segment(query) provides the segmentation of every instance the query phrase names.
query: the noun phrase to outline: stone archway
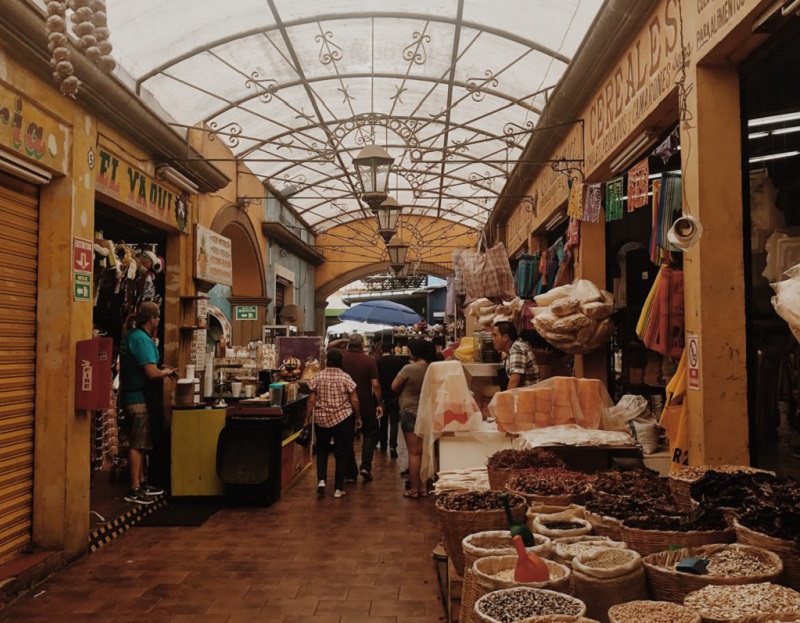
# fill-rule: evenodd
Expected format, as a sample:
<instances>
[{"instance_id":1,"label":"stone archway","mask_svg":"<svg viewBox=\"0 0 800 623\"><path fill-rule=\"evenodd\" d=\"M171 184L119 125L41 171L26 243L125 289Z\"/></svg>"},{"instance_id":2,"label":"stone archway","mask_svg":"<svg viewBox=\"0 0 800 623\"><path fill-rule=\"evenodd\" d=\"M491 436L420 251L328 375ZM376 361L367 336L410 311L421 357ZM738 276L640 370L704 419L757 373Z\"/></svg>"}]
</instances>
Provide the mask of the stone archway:
<instances>
[{"instance_id":1,"label":"stone archway","mask_svg":"<svg viewBox=\"0 0 800 623\"><path fill-rule=\"evenodd\" d=\"M318 286L315 292L315 330L319 336L324 334L325 312L327 298L343 287L352 282L371 275L389 272L389 262L380 262L364 265L339 275L324 284ZM452 269L439 264L428 262L422 262L416 268L417 274L427 274L443 278L453 275Z\"/></svg>"}]
</instances>

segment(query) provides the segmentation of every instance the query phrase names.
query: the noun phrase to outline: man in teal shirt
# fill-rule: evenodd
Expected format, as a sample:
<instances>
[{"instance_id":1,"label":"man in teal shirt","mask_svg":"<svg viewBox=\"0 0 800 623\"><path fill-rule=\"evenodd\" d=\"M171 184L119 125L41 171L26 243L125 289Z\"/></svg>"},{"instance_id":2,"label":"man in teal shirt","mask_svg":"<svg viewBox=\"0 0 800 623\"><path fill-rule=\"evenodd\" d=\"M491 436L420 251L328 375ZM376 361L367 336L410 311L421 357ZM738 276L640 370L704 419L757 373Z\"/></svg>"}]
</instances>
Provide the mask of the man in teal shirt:
<instances>
[{"instance_id":1,"label":"man in teal shirt","mask_svg":"<svg viewBox=\"0 0 800 623\"><path fill-rule=\"evenodd\" d=\"M147 483L144 474L144 453L153 449L152 431L156 400L160 399L159 387L165 378L177 378L177 371L169 366L158 367L159 353L153 338L160 323L160 308L155 302L144 302L139 307L136 317L136 326L123 337L120 348L120 398L131 426L130 435L129 463L131 490L124 499L129 502L146 505L154 503L152 497L164 494L163 490Z\"/></svg>"}]
</instances>

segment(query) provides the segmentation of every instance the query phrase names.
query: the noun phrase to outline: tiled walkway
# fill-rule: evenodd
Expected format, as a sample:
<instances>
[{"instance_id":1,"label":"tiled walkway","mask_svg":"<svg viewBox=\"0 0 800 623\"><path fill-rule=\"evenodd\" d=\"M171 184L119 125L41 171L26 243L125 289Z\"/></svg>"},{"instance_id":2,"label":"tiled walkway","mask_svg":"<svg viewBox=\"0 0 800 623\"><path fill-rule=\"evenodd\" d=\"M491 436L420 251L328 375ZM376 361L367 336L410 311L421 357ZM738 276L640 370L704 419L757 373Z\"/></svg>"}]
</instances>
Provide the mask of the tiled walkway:
<instances>
[{"instance_id":1,"label":"tiled walkway","mask_svg":"<svg viewBox=\"0 0 800 623\"><path fill-rule=\"evenodd\" d=\"M245 623L260 621L275 623L436 623L444 619L431 552L438 542L433 498L411 501L402 498L403 480L397 476L397 461L376 453L373 483L347 485L348 496L333 500L331 490L319 500L315 493L316 480L313 469L272 508L224 508L198 528L134 528L93 554L85 556L0 612L0 622L56 622Z\"/></svg>"}]
</instances>

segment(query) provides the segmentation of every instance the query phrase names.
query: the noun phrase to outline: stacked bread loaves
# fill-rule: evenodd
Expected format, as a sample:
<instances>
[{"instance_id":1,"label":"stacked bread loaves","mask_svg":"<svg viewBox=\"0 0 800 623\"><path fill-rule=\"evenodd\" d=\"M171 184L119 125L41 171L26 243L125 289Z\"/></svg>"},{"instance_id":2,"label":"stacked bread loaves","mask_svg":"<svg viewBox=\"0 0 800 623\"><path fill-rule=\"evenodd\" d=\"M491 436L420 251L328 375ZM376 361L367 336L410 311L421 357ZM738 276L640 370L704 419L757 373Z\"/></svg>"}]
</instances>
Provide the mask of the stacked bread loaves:
<instances>
[{"instance_id":1,"label":"stacked bread loaves","mask_svg":"<svg viewBox=\"0 0 800 623\"><path fill-rule=\"evenodd\" d=\"M592 351L607 342L613 331L613 323L610 317L613 312L613 295L598 288L588 280L577 280L575 283L557 288L534 298L541 309L534 317L534 325L538 333L551 344L562 351L572 354L582 354Z\"/></svg>"}]
</instances>

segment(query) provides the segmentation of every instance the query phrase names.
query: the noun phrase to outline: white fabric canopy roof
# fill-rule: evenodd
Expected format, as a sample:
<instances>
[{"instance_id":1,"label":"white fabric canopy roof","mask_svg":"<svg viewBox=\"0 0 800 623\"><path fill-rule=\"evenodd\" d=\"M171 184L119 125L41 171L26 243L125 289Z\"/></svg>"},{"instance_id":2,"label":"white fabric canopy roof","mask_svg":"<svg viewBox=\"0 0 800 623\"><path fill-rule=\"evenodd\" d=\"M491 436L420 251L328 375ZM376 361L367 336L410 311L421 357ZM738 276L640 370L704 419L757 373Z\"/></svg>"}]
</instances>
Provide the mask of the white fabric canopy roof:
<instances>
[{"instance_id":1,"label":"white fabric canopy roof","mask_svg":"<svg viewBox=\"0 0 800 623\"><path fill-rule=\"evenodd\" d=\"M224 141L252 170L288 197L302 218L316 233L370 214L360 204L352 159L364 144L380 144L395 158L389 193L411 214L427 215L462 223L474 229L482 227L541 113L550 89L555 86L601 7L602 0L377 0L136 0L107 0L111 39L120 64L132 75L140 92L149 92L179 125L204 124L214 139Z\"/></svg>"}]
</instances>

